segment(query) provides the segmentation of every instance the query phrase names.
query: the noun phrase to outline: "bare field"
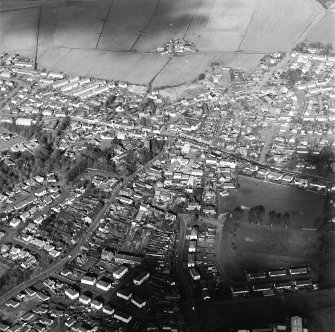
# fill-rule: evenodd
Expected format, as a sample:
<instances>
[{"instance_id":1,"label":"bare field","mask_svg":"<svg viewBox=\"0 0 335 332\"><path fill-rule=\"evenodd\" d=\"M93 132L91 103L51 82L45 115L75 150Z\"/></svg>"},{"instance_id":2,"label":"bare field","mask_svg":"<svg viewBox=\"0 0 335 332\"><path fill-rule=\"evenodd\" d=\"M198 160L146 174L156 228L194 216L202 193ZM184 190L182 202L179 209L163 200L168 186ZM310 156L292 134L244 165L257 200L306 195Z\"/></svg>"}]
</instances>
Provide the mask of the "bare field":
<instances>
[{"instance_id":1,"label":"bare field","mask_svg":"<svg viewBox=\"0 0 335 332\"><path fill-rule=\"evenodd\" d=\"M335 47L335 12L333 11L327 11L326 15L325 15L319 23L313 27L307 36L306 40L313 42L319 42L332 43L333 47Z\"/></svg>"},{"instance_id":2,"label":"bare field","mask_svg":"<svg viewBox=\"0 0 335 332\"><path fill-rule=\"evenodd\" d=\"M120 80L130 82L134 82L145 85L149 83L150 81L169 59L165 57L160 57L153 54L119 53L90 50L84 50L61 48L40 50L39 64L41 68L46 67L52 70L65 72L71 74L79 74L85 76L94 76L98 78Z\"/></svg>"},{"instance_id":3,"label":"bare field","mask_svg":"<svg viewBox=\"0 0 335 332\"><path fill-rule=\"evenodd\" d=\"M31 9L27 9L15 11L4 12L0 12L0 52L6 52L21 53L29 56L35 55L36 43L37 21L39 12L35 7Z\"/></svg>"},{"instance_id":4,"label":"bare field","mask_svg":"<svg viewBox=\"0 0 335 332\"><path fill-rule=\"evenodd\" d=\"M318 14L319 10L312 2L303 0L260 0L258 8L251 22L244 40L241 46L241 51L256 52L266 52L287 51L291 49L296 41L305 31Z\"/></svg>"}]
</instances>

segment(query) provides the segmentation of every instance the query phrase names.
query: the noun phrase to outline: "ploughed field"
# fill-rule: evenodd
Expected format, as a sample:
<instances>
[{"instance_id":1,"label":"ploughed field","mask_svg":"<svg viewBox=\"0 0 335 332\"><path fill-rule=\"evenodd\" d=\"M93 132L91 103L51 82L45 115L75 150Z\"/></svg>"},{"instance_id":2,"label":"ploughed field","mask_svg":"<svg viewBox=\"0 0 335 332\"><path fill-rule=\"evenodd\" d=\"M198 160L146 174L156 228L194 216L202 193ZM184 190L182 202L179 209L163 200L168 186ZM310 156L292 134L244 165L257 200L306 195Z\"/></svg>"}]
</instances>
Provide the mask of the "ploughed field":
<instances>
[{"instance_id":1,"label":"ploughed field","mask_svg":"<svg viewBox=\"0 0 335 332\"><path fill-rule=\"evenodd\" d=\"M147 84L151 82L156 86L177 85L194 80L209 64L222 56L229 64L234 62L234 58L241 54L250 55L253 60L258 55L279 50L288 51L321 12L312 1L305 0L121 0L55 1L51 0L29 1L13 0L0 2L0 51L18 52L35 57L38 42L37 60L40 67L46 67L51 70L83 75L90 75L102 78L123 80L139 84ZM188 56L181 56L169 61L169 57L155 53L156 48L161 46L171 38L184 38L194 43L199 52Z\"/></svg>"}]
</instances>

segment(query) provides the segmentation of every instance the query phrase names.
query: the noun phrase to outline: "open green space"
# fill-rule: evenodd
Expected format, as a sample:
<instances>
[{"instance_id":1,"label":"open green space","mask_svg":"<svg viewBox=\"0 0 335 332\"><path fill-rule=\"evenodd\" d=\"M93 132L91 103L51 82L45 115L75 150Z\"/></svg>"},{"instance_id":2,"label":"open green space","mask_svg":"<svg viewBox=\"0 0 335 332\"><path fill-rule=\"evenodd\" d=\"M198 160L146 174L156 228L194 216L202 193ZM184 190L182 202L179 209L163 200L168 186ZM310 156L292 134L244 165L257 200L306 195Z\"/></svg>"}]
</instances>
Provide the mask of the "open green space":
<instances>
[{"instance_id":1,"label":"open green space","mask_svg":"<svg viewBox=\"0 0 335 332\"><path fill-rule=\"evenodd\" d=\"M322 218L325 201L325 197L312 192L293 187L284 186L266 182L260 180L239 176L240 189L231 192L230 196L226 197L218 196L218 214L233 210L237 207L243 206L249 208L258 205L264 206L265 212L263 224L268 224L269 212L274 209L277 213L283 214L287 211L290 215L290 223L289 227L298 228L315 228L317 218ZM242 221L248 223L248 210L244 210Z\"/></svg>"}]
</instances>

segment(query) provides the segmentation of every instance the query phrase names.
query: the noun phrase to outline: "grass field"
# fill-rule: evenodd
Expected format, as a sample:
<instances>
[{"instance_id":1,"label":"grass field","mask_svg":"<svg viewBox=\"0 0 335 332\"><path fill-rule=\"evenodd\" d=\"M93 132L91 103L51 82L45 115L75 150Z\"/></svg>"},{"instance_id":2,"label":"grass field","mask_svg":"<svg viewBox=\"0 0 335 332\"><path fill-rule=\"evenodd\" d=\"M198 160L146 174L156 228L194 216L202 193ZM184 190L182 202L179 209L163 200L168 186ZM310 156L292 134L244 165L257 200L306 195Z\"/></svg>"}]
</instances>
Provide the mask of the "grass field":
<instances>
[{"instance_id":1,"label":"grass field","mask_svg":"<svg viewBox=\"0 0 335 332\"><path fill-rule=\"evenodd\" d=\"M310 33L307 36L307 40L313 42L319 42L332 43L332 44L335 49L335 12L333 11L328 11L321 21L311 29Z\"/></svg>"},{"instance_id":2,"label":"grass field","mask_svg":"<svg viewBox=\"0 0 335 332\"><path fill-rule=\"evenodd\" d=\"M332 290L324 290L319 292L302 293L290 296L282 297L270 297L259 299L252 299L243 302L237 301L232 303L231 301L217 303L205 302L198 303L197 306L202 331L213 331L217 332L226 331L230 331L230 328L245 328L251 326L259 327L270 322L285 322L287 317L292 315L300 314L309 319L311 319L310 323L316 328L311 331L324 332L328 332L333 331L333 325L329 324L334 321L334 317L328 316L334 312L332 306L335 300L335 292ZM319 319L326 320L321 322L314 321L313 314L317 310L325 312L319 315Z\"/></svg>"},{"instance_id":3,"label":"grass field","mask_svg":"<svg viewBox=\"0 0 335 332\"><path fill-rule=\"evenodd\" d=\"M226 272L232 279L241 281L245 280L244 270L251 270L269 269L281 267L287 267L301 264L310 263L314 271L318 271L319 267L317 260L319 241L319 236L316 232L277 228L272 228L265 226L259 226L243 224L236 226L231 223L224 226L221 244L221 256Z\"/></svg>"},{"instance_id":4,"label":"grass field","mask_svg":"<svg viewBox=\"0 0 335 332\"><path fill-rule=\"evenodd\" d=\"M240 188L227 197L223 197L219 196L219 214L227 210L232 210L237 207L242 205L250 208L256 205L263 205L266 210L264 220L266 224L268 221L268 214L271 209L281 213L289 212L290 216L290 227L299 228L311 228L315 227L315 220L323 215L323 209L325 200L324 196L311 192L306 191L293 187L283 186L265 182L255 179L239 176ZM247 210L244 214L243 222L247 222Z\"/></svg>"},{"instance_id":5,"label":"grass field","mask_svg":"<svg viewBox=\"0 0 335 332\"><path fill-rule=\"evenodd\" d=\"M13 11L0 11L0 51L19 52L26 55L34 56L38 30L39 37L38 66L58 70L68 71L73 74L90 75L102 78L126 80L138 84L147 84L155 77L154 86L175 85L193 81L213 58L222 58L232 63L235 56L237 65L249 60L234 52L241 50L250 53L264 53L279 49L288 50L304 31L317 16L318 11L309 0L182 0L81 0L71 1L33 1L35 6L42 5L39 25L39 8ZM170 39L183 37L195 43L200 52L191 57L185 56L173 59L164 69L168 57L150 53ZM28 7L32 6L32 1L3 1L3 10L10 8ZM253 66L256 58L250 54Z\"/></svg>"}]
</instances>

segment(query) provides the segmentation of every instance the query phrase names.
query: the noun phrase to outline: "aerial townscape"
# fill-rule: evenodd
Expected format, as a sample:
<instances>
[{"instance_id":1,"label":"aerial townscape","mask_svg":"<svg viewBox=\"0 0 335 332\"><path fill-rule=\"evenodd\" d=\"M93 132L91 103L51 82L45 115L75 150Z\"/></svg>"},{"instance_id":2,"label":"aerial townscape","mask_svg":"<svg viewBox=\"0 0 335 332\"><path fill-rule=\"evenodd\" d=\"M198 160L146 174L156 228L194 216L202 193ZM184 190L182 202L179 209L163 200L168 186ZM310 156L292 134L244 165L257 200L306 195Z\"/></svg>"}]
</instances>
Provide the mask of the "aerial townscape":
<instances>
[{"instance_id":1,"label":"aerial townscape","mask_svg":"<svg viewBox=\"0 0 335 332\"><path fill-rule=\"evenodd\" d=\"M0 51L0 331L14 332L207 331L252 332L335 332L335 52L332 41L317 37L335 14L333 1L312 2L319 14L305 30L316 29L308 38L303 29L295 41L267 52L243 52L254 32L250 22L231 62L215 53L207 65L193 68L196 78L186 84L156 85L165 69L177 63L182 67L202 57L204 38L196 39L192 20L201 6L195 8L185 33L178 34L179 22L168 24L161 39L154 39L151 54L142 54L134 45L140 45L161 11L156 9L128 52L142 57L151 56L166 62L146 85L127 79L111 78L106 74L89 75L79 69L66 71L43 63L38 54L27 54L23 45ZM104 40L103 31L114 6L111 1L97 44ZM248 56L257 54L254 65L244 65L239 56ZM259 1L251 20L258 17L266 1ZM0 12L0 26L9 26L1 21L1 14L21 10L9 7ZM169 75L180 75L169 68Z\"/></svg>"}]
</instances>

